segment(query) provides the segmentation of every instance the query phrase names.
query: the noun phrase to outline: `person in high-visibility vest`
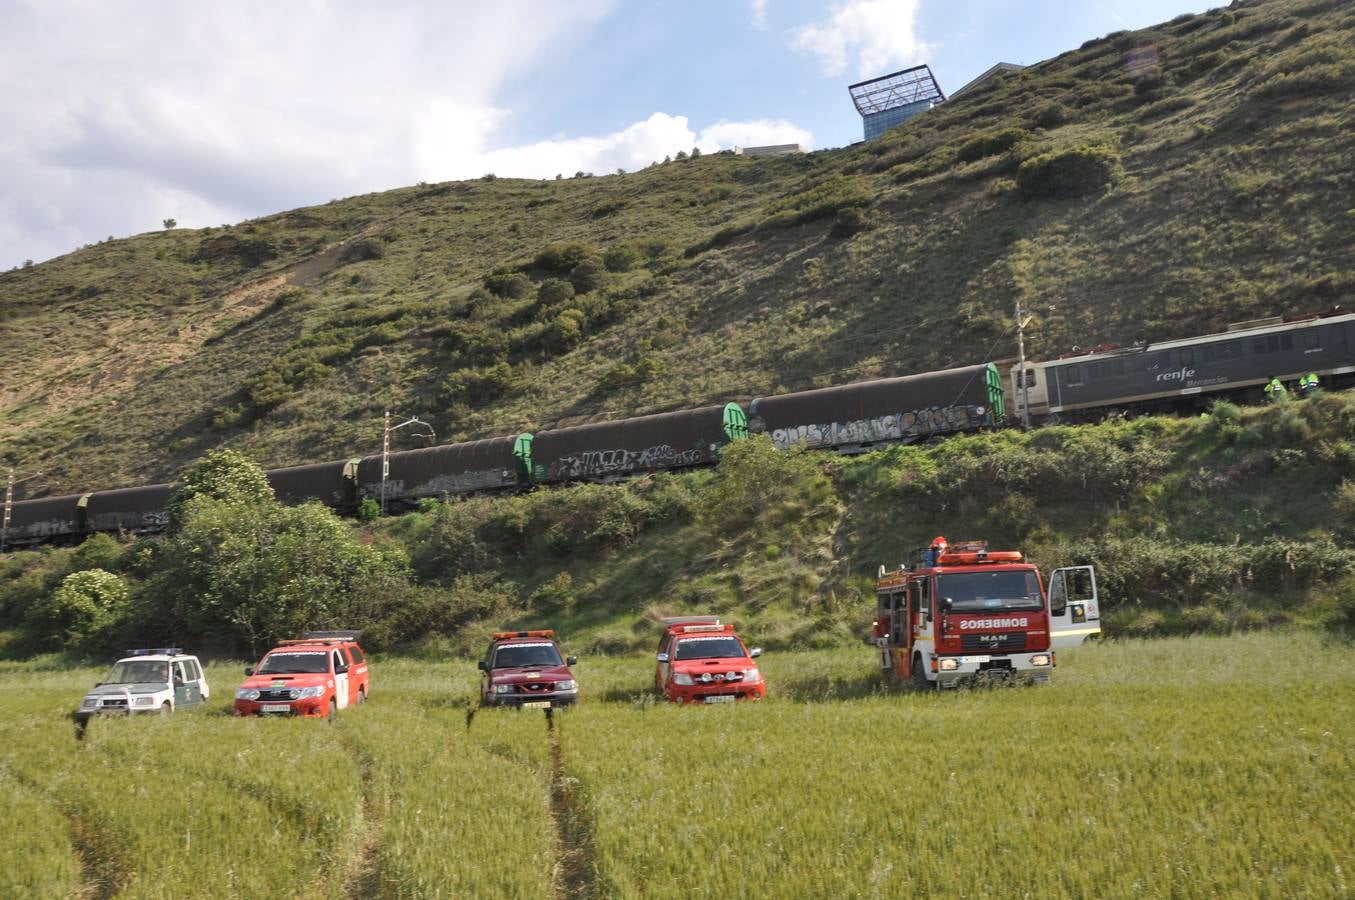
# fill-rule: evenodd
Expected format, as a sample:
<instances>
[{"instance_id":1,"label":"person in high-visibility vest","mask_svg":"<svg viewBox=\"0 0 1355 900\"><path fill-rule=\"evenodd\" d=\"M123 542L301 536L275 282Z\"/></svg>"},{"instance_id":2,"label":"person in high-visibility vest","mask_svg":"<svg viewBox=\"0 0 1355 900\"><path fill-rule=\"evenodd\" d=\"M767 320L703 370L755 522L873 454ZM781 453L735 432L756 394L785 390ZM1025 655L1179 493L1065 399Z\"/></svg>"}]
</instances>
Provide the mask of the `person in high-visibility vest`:
<instances>
[{"instance_id":1,"label":"person in high-visibility vest","mask_svg":"<svg viewBox=\"0 0 1355 900\"><path fill-rule=\"evenodd\" d=\"M1288 391L1278 377L1273 376L1265 386L1264 391L1269 401L1277 402L1288 398Z\"/></svg>"},{"instance_id":2,"label":"person in high-visibility vest","mask_svg":"<svg viewBox=\"0 0 1355 900\"><path fill-rule=\"evenodd\" d=\"M1319 379L1315 372L1311 372L1299 378L1298 385L1298 391L1300 395L1306 397L1319 387Z\"/></svg>"}]
</instances>

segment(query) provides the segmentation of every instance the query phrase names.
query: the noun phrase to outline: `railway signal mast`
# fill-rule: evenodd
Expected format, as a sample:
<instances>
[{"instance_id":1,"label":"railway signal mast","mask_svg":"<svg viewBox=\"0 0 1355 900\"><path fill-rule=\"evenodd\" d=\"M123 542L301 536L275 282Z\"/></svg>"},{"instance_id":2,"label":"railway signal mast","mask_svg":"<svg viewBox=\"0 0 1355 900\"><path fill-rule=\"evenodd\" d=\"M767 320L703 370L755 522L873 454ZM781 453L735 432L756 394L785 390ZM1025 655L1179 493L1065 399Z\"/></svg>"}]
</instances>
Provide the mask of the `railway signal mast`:
<instances>
[{"instance_id":1,"label":"railway signal mast","mask_svg":"<svg viewBox=\"0 0 1355 900\"><path fill-rule=\"evenodd\" d=\"M3 505L3 515L0 524L0 552L4 552L7 547L7 539L13 503L14 488L16 484L41 476L43 472L37 472L16 480L15 473L12 467L8 473Z\"/></svg>"}]
</instances>

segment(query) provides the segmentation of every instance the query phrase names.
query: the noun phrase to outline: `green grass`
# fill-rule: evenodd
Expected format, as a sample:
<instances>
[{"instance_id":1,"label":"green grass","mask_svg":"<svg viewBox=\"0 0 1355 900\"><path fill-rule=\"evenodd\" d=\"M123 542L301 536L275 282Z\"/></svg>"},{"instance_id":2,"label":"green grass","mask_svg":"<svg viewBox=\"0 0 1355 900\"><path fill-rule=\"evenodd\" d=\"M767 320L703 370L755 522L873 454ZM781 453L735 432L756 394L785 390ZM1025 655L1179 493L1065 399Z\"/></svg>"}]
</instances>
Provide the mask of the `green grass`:
<instances>
[{"instance_id":1,"label":"green grass","mask_svg":"<svg viewBox=\"0 0 1355 900\"><path fill-rule=\"evenodd\" d=\"M1051 686L919 694L882 685L869 648L768 654L761 662L770 687L767 701L728 708L681 708L655 702L650 657L584 658L576 669L584 691L580 707L555 716L554 739L536 711L483 710L467 721L477 676L469 664L375 657L372 700L333 723L237 720L225 714L240 670L235 664L208 667L215 694L209 708L172 717L96 721L78 744L66 714L100 671L62 668L42 660L0 666L0 688L11 699L0 713L0 773L7 811L25 826L0 849L0 892L17 896L361 896L895 896L920 893L1073 896L1343 896L1355 857L1347 837L1355 823L1355 652L1349 644L1302 631L1241 636L1114 642L1064 652Z\"/></svg>"}]
</instances>

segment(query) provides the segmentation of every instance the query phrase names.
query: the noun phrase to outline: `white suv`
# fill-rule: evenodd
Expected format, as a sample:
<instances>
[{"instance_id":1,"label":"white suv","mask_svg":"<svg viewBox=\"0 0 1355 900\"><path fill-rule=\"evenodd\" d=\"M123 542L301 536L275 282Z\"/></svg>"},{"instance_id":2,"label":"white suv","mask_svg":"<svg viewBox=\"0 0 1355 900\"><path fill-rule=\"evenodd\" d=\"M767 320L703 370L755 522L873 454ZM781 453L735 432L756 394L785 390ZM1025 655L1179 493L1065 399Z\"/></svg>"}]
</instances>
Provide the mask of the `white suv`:
<instances>
[{"instance_id":1,"label":"white suv","mask_svg":"<svg viewBox=\"0 0 1355 900\"><path fill-rule=\"evenodd\" d=\"M74 718L83 725L93 715L108 714L154 713L169 714L176 709L197 706L209 700L210 689L197 656L185 655L179 648L133 649L115 664L107 676L85 695Z\"/></svg>"}]
</instances>

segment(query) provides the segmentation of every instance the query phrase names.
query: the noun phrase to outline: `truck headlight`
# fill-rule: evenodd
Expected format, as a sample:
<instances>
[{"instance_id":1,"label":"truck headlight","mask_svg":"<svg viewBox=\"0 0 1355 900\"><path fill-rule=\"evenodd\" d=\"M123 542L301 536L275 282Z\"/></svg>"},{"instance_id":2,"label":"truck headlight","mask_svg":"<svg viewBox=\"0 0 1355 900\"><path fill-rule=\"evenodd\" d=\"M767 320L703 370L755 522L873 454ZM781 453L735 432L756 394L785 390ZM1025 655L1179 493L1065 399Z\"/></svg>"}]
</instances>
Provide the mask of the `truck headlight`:
<instances>
[{"instance_id":1,"label":"truck headlight","mask_svg":"<svg viewBox=\"0 0 1355 900\"><path fill-rule=\"evenodd\" d=\"M690 674L679 672L673 674L673 683L677 685L690 686L694 684L694 680Z\"/></svg>"},{"instance_id":2,"label":"truck headlight","mask_svg":"<svg viewBox=\"0 0 1355 900\"><path fill-rule=\"evenodd\" d=\"M757 682L760 678L760 674L758 668L751 668L743 671L743 678L745 682Z\"/></svg>"},{"instance_id":3,"label":"truck headlight","mask_svg":"<svg viewBox=\"0 0 1355 900\"><path fill-rule=\"evenodd\" d=\"M258 689L246 689L242 688L236 690L236 698L252 701L257 701L260 695Z\"/></svg>"},{"instance_id":4,"label":"truck headlight","mask_svg":"<svg viewBox=\"0 0 1355 900\"><path fill-rule=\"evenodd\" d=\"M577 683L573 680L564 680L556 682L555 687L556 691L574 691L577 687Z\"/></svg>"},{"instance_id":5,"label":"truck headlight","mask_svg":"<svg viewBox=\"0 0 1355 900\"><path fill-rule=\"evenodd\" d=\"M306 687L294 692L296 697L300 699L323 696L325 690L325 686L321 685L310 687Z\"/></svg>"},{"instance_id":6,"label":"truck headlight","mask_svg":"<svg viewBox=\"0 0 1355 900\"><path fill-rule=\"evenodd\" d=\"M151 696L143 696L135 698L134 703L135 706L150 706L154 704L155 697Z\"/></svg>"},{"instance_id":7,"label":"truck headlight","mask_svg":"<svg viewBox=\"0 0 1355 900\"><path fill-rule=\"evenodd\" d=\"M1035 667L1044 667L1050 665L1050 656L1047 654L1038 654L1031 657L1031 665Z\"/></svg>"},{"instance_id":8,"label":"truck headlight","mask_svg":"<svg viewBox=\"0 0 1355 900\"><path fill-rule=\"evenodd\" d=\"M514 688L514 684L496 684L494 687L494 693L499 694L508 694L513 692Z\"/></svg>"},{"instance_id":9,"label":"truck headlight","mask_svg":"<svg viewBox=\"0 0 1355 900\"><path fill-rule=\"evenodd\" d=\"M958 659L950 658L943 658L938 661L940 671L953 671L958 670L960 663Z\"/></svg>"},{"instance_id":10,"label":"truck headlight","mask_svg":"<svg viewBox=\"0 0 1355 900\"><path fill-rule=\"evenodd\" d=\"M87 697L82 700L81 707L83 709L95 708L98 702L96 697Z\"/></svg>"}]
</instances>

